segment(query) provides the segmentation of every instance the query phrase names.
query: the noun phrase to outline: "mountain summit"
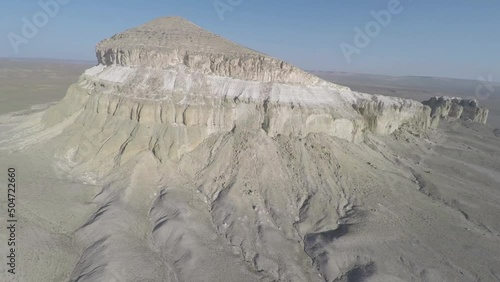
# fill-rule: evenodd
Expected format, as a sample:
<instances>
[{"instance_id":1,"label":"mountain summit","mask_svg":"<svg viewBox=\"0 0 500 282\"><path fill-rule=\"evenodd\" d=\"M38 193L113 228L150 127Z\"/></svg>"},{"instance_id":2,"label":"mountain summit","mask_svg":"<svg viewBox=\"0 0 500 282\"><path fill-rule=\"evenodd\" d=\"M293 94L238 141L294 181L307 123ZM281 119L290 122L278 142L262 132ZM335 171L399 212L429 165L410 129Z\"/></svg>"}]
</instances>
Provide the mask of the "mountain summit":
<instances>
[{"instance_id":1,"label":"mountain summit","mask_svg":"<svg viewBox=\"0 0 500 282\"><path fill-rule=\"evenodd\" d=\"M182 64L190 68L204 73L249 80L303 84L315 84L324 83L324 81L281 60L274 58L237 44L205 30L187 20L180 17L166 17L157 19L143 25L118 34L99 43L96 49L97 57L99 63L107 66L118 65L122 66L139 67L167 68L175 65Z\"/></svg>"},{"instance_id":2,"label":"mountain summit","mask_svg":"<svg viewBox=\"0 0 500 282\"><path fill-rule=\"evenodd\" d=\"M181 17L162 17L149 22L143 25L115 35L108 39L102 41L98 44L98 48L103 50L110 49L130 50L141 49L153 50L165 52L171 52L175 50L183 50L187 52L195 52L199 53L227 55L232 54L245 55L245 54L265 56L262 54L232 42L206 30Z\"/></svg>"}]
</instances>

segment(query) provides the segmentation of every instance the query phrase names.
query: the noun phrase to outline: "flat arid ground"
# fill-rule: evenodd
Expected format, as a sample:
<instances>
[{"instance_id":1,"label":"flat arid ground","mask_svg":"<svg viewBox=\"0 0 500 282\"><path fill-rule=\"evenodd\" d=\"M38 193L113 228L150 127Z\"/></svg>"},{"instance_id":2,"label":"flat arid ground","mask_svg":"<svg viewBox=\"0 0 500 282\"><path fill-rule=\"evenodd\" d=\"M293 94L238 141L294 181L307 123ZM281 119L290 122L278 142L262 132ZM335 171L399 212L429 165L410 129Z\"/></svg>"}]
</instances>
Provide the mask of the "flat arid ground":
<instances>
[{"instance_id":1,"label":"flat arid ground","mask_svg":"<svg viewBox=\"0 0 500 282\"><path fill-rule=\"evenodd\" d=\"M458 121L441 123L439 128L425 132L398 131L388 136L370 135L359 145L321 134L310 134L302 139L283 136L269 137L261 132L252 135L247 132L216 133L177 163L166 162L160 163L150 153L134 156L129 167L124 167L110 175L105 184L73 178L68 173L72 168L67 156L58 154L63 143L44 141L62 133L61 140L75 141L63 131L73 120L41 132L36 122L43 118L38 112L64 97L66 90L90 64L55 62L0 60L0 187L5 190L0 198L0 220L6 222L6 173L9 166L17 169L17 280L7 275L5 260L8 250L5 243L9 235L4 228L0 234L3 281L275 281L275 277L287 275L294 281L500 281L500 131L500 92L479 103L490 109L490 121L485 125ZM321 77L363 92L410 98L421 101L437 95L471 97L476 86L472 82L426 78L393 78L350 74L316 73ZM306 184L325 185L333 189L324 192L330 199L306 197L295 213L291 194L300 196ZM211 206L201 193L218 186L228 188L213 196ZM322 231L293 241L297 233L312 228ZM338 218L321 217L327 213L339 213ZM338 226L335 230L323 229L332 225ZM253 261L244 259L251 254Z\"/></svg>"},{"instance_id":2,"label":"flat arid ground","mask_svg":"<svg viewBox=\"0 0 500 282\"><path fill-rule=\"evenodd\" d=\"M72 62L51 60L33 59L12 59L0 58L0 115L2 114L24 110L28 110L33 106L49 103L57 102L63 98L67 90L68 86L77 81L78 77L82 74L84 70L92 66L93 62Z\"/></svg>"}]
</instances>

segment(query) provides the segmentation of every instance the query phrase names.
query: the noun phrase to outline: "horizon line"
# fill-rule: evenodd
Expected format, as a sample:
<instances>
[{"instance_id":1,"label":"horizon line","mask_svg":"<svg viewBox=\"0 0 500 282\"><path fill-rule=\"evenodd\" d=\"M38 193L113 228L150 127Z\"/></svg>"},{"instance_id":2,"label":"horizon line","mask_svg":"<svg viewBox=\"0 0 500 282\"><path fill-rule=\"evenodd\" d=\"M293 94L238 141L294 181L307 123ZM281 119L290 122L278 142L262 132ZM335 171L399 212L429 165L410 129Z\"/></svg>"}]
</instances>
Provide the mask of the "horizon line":
<instances>
[{"instance_id":1,"label":"horizon line","mask_svg":"<svg viewBox=\"0 0 500 282\"><path fill-rule=\"evenodd\" d=\"M305 71L310 73L314 72L319 73L323 72L324 73L339 73L361 75L383 76L388 77L397 77L401 78L403 77L426 78L434 78L449 79L471 81L482 81L479 79L450 77L440 76L413 75L392 75L371 73L355 72L344 71L338 70L318 70L302 69ZM58 58L36 57L6 57L0 56L0 60L24 60L43 61L66 62L72 62L82 64L86 63L91 64L97 64L97 62L93 60L85 59L66 59ZM500 83L500 81L493 80L488 82L495 83Z\"/></svg>"}]
</instances>

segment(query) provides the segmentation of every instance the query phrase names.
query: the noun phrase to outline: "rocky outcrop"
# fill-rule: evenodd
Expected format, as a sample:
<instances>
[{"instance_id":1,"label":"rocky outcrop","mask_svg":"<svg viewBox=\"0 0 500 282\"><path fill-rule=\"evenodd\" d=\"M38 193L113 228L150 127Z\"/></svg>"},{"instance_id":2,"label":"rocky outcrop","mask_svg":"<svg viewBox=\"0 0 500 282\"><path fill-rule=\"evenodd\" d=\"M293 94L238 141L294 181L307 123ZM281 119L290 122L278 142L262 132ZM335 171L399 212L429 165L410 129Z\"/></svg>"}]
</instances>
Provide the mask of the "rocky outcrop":
<instances>
[{"instance_id":1,"label":"rocky outcrop","mask_svg":"<svg viewBox=\"0 0 500 282\"><path fill-rule=\"evenodd\" d=\"M60 123L74 113L81 111L73 126L76 131L63 150L73 152L74 162L80 163L101 158L125 162L139 152L145 150L153 151L158 160L176 159L194 149L213 133L237 130L263 130L272 137L281 135L303 137L311 133L322 133L353 142L362 141L364 133L389 134L406 124L421 129L427 128L429 114L425 106L415 101L371 95L342 90L335 85L313 86L273 83L262 83L196 73L183 66L160 70L123 68L118 66L106 67L101 65L87 71L78 82L69 89L66 98L60 103L47 111L43 119L47 127Z\"/></svg>"},{"instance_id":2,"label":"rocky outcrop","mask_svg":"<svg viewBox=\"0 0 500 282\"><path fill-rule=\"evenodd\" d=\"M432 110L430 114L431 116L431 124L437 124L440 119L451 120L456 120L461 119L485 124L487 121L489 110L485 108L480 107L477 100L473 99L465 99L445 97L434 97L429 100L423 102L423 104L429 106Z\"/></svg>"},{"instance_id":3,"label":"rocky outcrop","mask_svg":"<svg viewBox=\"0 0 500 282\"><path fill-rule=\"evenodd\" d=\"M214 133L227 133L237 131L261 131L273 138L282 135L301 138L313 133L320 133L354 142L360 142L368 132L384 135L403 127L425 130L431 126L431 108L412 100L359 93L342 86L324 81L282 61L238 45L206 31L183 19L175 17L159 19L117 35L98 44L97 49L98 65L86 71L77 83L70 87L66 97L62 102L46 111L42 120L45 127L49 128L71 117L76 121L65 131L70 132L62 150L66 158L77 164L93 163L91 167L111 168L124 163L143 151L151 151L159 161L178 160L182 155L195 149ZM80 165L82 171L89 170L90 166ZM106 174L105 169L97 174Z\"/></svg>"},{"instance_id":4,"label":"rocky outcrop","mask_svg":"<svg viewBox=\"0 0 500 282\"><path fill-rule=\"evenodd\" d=\"M283 61L238 45L217 35L213 34L180 17L170 17L157 19L147 24L116 35L99 43L96 48L98 63L106 66L149 67L157 69L164 69L178 65L183 65L200 73L263 82L276 82L309 85L325 84L322 80Z\"/></svg>"},{"instance_id":5,"label":"rocky outcrop","mask_svg":"<svg viewBox=\"0 0 500 282\"><path fill-rule=\"evenodd\" d=\"M372 97L363 97L366 99L361 99L356 103L353 106L364 118L368 130L373 133L383 135L389 134L404 126L414 128L418 130L424 130L430 127L430 115L431 109L423 105L423 104L413 100L382 96L370 95Z\"/></svg>"},{"instance_id":6,"label":"rocky outcrop","mask_svg":"<svg viewBox=\"0 0 500 282\"><path fill-rule=\"evenodd\" d=\"M178 159L181 155L194 149L213 133L237 130L262 130L272 137L282 135L303 137L311 133L322 133L355 142L359 142L366 127L365 121L352 107L350 103L336 96L337 90L331 87L307 87L299 85L269 84L242 81L229 78L202 76L185 72L185 68L165 72L161 71L134 70L134 77L118 82L118 75L110 75L110 69L99 66L101 73L91 70L82 76L79 82L70 88L65 99L45 113L43 120L47 127L57 124L66 119L75 112L81 111L73 126L74 132L63 151L72 151L72 157L76 163L84 163L89 160L110 159L123 163L142 150L153 151L158 160ZM303 99L299 96L303 93L312 93L316 98ZM122 67L115 67L112 73L123 73ZM142 77L149 78L141 84ZM173 86L168 88L165 84Z\"/></svg>"}]
</instances>

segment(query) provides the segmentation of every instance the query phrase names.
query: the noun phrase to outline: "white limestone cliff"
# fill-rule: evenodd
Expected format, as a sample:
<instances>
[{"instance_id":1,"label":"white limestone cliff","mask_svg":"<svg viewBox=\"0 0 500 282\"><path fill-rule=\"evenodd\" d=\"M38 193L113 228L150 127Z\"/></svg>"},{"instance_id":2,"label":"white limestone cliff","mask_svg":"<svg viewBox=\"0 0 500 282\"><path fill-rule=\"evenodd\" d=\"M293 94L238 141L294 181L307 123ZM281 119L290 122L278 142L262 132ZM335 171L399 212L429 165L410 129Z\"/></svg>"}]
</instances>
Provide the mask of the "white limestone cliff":
<instances>
[{"instance_id":1,"label":"white limestone cliff","mask_svg":"<svg viewBox=\"0 0 500 282\"><path fill-rule=\"evenodd\" d=\"M116 35L98 44L97 49L98 65L86 71L77 83L70 87L65 99L45 113L43 120L46 127L51 127L78 113L69 129L74 132L65 144L64 152L71 152L71 158L75 163L84 164L89 161L101 163L100 167L112 167L125 162L141 151L151 151L160 160L177 160L185 153L193 150L213 133L240 130L263 130L271 137L282 135L303 137L311 133L322 133L354 142L361 142L365 133L390 134L403 126L423 130L431 126L430 108L416 101L398 98L371 95L355 92L346 87L324 81L287 63L238 45L206 31L182 18L172 17L158 19L144 25Z\"/></svg>"},{"instance_id":2,"label":"white limestone cliff","mask_svg":"<svg viewBox=\"0 0 500 282\"><path fill-rule=\"evenodd\" d=\"M431 116L432 120L431 123L436 124L438 123L440 119L451 120L455 120L462 119L485 124L487 121L489 110L485 108L480 107L478 101L474 99L467 99L444 97L434 97L429 100L423 102L423 104L428 106L432 109Z\"/></svg>"},{"instance_id":3,"label":"white limestone cliff","mask_svg":"<svg viewBox=\"0 0 500 282\"><path fill-rule=\"evenodd\" d=\"M199 73L263 82L271 82L292 83L308 85L323 84L322 80L287 63L250 49L238 45L207 31L180 17L169 17L154 20L145 25L125 31L99 43L96 48L98 63L105 66L125 66L135 68L139 67L144 68L165 69L172 66L183 65Z\"/></svg>"}]
</instances>

